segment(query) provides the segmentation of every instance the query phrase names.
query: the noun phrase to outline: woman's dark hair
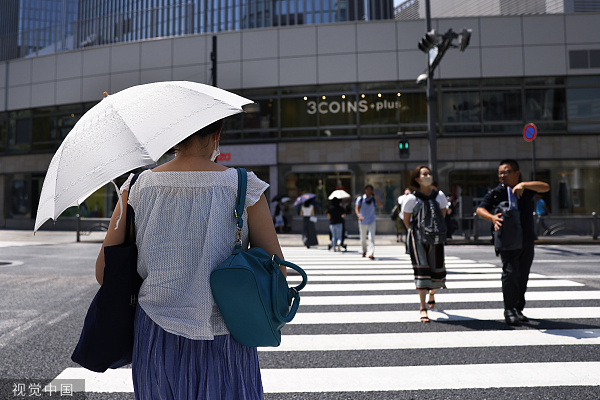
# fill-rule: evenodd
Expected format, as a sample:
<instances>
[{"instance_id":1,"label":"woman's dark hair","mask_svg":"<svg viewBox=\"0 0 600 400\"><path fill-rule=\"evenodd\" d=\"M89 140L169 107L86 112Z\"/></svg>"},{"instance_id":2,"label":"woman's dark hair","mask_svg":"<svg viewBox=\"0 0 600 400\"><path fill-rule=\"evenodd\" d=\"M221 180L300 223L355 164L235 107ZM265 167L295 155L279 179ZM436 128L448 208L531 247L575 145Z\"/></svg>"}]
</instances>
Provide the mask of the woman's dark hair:
<instances>
[{"instance_id":1,"label":"woman's dark hair","mask_svg":"<svg viewBox=\"0 0 600 400\"><path fill-rule=\"evenodd\" d=\"M312 205L313 205L313 200L312 198L310 199L305 201L303 204L304 207L308 207Z\"/></svg>"},{"instance_id":2,"label":"woman's dark hair","mask_svg":"<svg viewBox=\"0 0 600 400\"><path fill-rule=\"evenodd\" d=\"M431 171L428 166L422 165L420 165L410 172L409 183L410 186L416 189L419 189L420 187L419 183L415 180L420 177L420 173L421 169L426 168L431 172Z\"/></svg>"},{"instance_id":3,"label":"woman's dark hair","mask_svg":"<svg viewBox=\"0 0 600 400\"><path fill-rule=\"evenodd\" d=\"M185 148L189 146L192 141L196 138L203 138L208 136L214 133L221 131L224 125L224 121L225 120L221 119L206 126L202 128L195 132L179 143L172 149L173 151L177 148Z\"/></svg>"}]
</instances>

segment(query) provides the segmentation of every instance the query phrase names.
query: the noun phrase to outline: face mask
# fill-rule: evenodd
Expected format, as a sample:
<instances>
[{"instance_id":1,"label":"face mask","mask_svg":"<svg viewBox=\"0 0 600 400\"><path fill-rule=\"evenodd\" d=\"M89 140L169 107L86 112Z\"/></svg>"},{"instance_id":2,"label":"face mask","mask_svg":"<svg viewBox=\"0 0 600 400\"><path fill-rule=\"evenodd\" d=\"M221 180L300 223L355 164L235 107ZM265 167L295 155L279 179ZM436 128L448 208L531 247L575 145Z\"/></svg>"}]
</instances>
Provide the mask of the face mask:
<instances>
[{"instance_id":1,"label":"face mask","mask_svg":"<svg viewBox=\"0 0 600 400\"><path fill-rule=\"evenodd\" d=\"M220 154L219 144L217 142L215 148L213 151L211 156L210 161L214 162Z\"/></svg>"},{"instance_id":2,"label":"face mask","mask_svg":"<svg viewBox=\"0 0 600 400\"><path fill-rule=\"evenodd\" d=\"M430 176L425 176L421 178L421 180L420 184L423 186L427 187L431 185L433 181L433 178Z\"/></svg>"}]
</instances>

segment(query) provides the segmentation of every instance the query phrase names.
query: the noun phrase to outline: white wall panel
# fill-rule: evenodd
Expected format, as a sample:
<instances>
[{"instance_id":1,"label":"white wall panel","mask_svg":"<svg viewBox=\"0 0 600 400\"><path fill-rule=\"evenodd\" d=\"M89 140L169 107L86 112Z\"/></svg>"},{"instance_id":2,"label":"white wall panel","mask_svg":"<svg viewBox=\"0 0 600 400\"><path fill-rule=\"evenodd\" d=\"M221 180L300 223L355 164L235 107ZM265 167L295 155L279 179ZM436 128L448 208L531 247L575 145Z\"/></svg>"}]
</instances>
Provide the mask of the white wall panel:
<instances>
[{"instance_id":1,"label":"white wall panel","mask_svg":"<svg viewBox=\"0 0 600 400\"><path fill-rule=\"evenodd\" d=\"M32 59L32 83L36 83L52 81L56 81L56 61L57 57L54 55L50 56L39 57Z\"/></svg>"},{"instance_id":2,"label":"white wall panel","mask_svg":"<svg viewBox=\"0 0 600 400\"><path fill-rule=\"evenodd\" d=\"M31 85L22 85L24 86L8 87L8 94L7 109L11 110L20 109L31 108L31 101L30 103L31 96Z\"/></svg>"},{"instance_id":3,"label":"white wall panel","mask_svg":"<svg viewBox=\"0 0 600 400\"><path fill-rule=\"evenodd\" d=\"M88 76L106 74L110 73L110 63L111 51L110 47L101 47L99 48L91 48L82 51L83 55L83 76ZM58 57L63 56L59 54Z\"/></svg>"},{"instance_id":4,"label":"white wall panel","mask_svg":"<svg viewBox=\"0 0 600 400\"><path fill-rule=\"evenodd\" d=\"M357 43L357 49L359 52L366 51L395 51L397 47L396 42L396 23L393 21L380 22L376 24L370 23L360 23L356 25L357 33L356 37Z\"/></svg>"},{"instance_id":5,"label":"white wall panel","mask_svg":"<svg viewBox=\"0 0 600 400\"><path fill-rule=\"evenodd\" d=\"M472 48L468 47L464 52L459 51L456 49L449 50L445 55L443 61L439 67L439 71L435 77L447 79L458 78L477 78L481 77L481 50L478 48Z\"/></svg>"},{"instance_id":6,"label":"white wall panel","mask_svg":"<svg viewBox=\"0 0 600 400\"><path fill-rule=\"evenodd\" d=\"M323 55L318 58L318 78L317 83L322 84L348 82L356 82L358 76L357 71L357 58L356 54L347 54L342 55Z\"/></svg>"},{"instance_id":7,"label":"white wall panel","mask_svg":"<svg viewBox=\"0 0 600 400\"><path fill-rule=\"evenodd\" d=\"M31 107L39 107L53 105L55 104L56 83L56 81L49 82L34 84L32 86Z\"/></svg>"},{"instance_id":8,"label":"white wall panel","mask_svg":"<svg viewBox=\"0 0 600 400\"><path fill-rule=\"evenodd\" d=\"M426 70L426 57L421 51L403 51L399 52L397 57L398 61L398 79L403 80L416 81L417 77Z\"/></svg>"},{"instance_id":9,"label":"white wall panel","mask_svg":"<svg viewBox=\"0 0 600 400\"><path fill-rule=\"evenodd\" d=\"M211 36L205 35L207 36L194 36L182 37L173 39L173 59L172 61L174 66L181 66L185 65L203 63L210 60L209 55L212 45L212 41ZM207 44L210 39L209 49L207 48ZM227 52L225 48L223 50Z\"/></svg>"},{"instance_id":10,"label":"white wall panel","mask_svg":"<svg viewBox=\"0 0 600 400\"><path fill-rule=\"evenodd\" d=\"M115 93L132 86L136 85L140 83L140 71L133 71L135 72L115 73L111 74L110 81L110 89L109 94Z\"/></svg>"},{"instance_id":11,"label":"white wall panel","mask_svg":"<svg viewBox=\"0 0 600 400\"><path fill-rule=\"evenodd\" d=\"M8 66L9 70L8 82L8 86L17 86L31 83L32 63L33 61L30 59L20 59L18 60L10 61Z\"/></svg>"},{"instance_id":12,"label":"white wall panel","mask_svg":"<svg viewBox=\"0 0 600 400\"><path fill-rule=\"evenodd\" d=\"M242 64L239 62L228 62L224 63L218 63L217 86L226 89L238 89L242 87ZM205 83L212 84L212 81L209 70L206 81L200 81L201 83Z\"/></svg>"},{"instance_id":13,"label":"white wall panel","mask_svg":"<svg viewBox=\"0 0 600 400\"><path fill-rule=\"evenodd\" d=\"M566 19L566 24L565 31L567 44L588 43L598 46L600 34L600 26L598 14L594 13L588 14L576 14L568 15Z\"/></svg>"},{"instance_id":14,"label":"white wall panel","mask_svg":"<svg viewBox=\"0 0 600 400\"><path fill-rule=\"evenodd\" d=\"M278 29L269 29L267 30L248 30L243 32L242 37L242 59L247 60L252 60L274 58L278 58L278 51L279 47L278 42Z\"/></svg>"},{"instance_id":15,"label":"white wall panel","mask_svg":"<svg viewBox=\"0 0 600 400\"><path fill-rule=\"evenodd\" d=\"M172 66L172 47L173 39L162 39L160 40L153 40L141 42L141 69L166 68Z\"/></svg>"},{"instance_id":16,"label":"white wall panel","mask_svg":"<svg viewBox=\"0 0 600 400\"><path fill-rule=\"evenodd\" d=\"M71 79L59 81L57 82L56 91L56 104L62 104L76 103L81 102L82 78L77 78L75 79Z\"/></svg>"},{"instance_id":17,"label":"white wall panel","mask_svg":"<svg viewBox=\"0 0 600 400\"><path fill-rule=\"evenodd\" d=\"M172 74L173 80L184 80L197 82L202 83L207 83L210 78L210 66L203 64L198 64L194 65L190 65L179 67L174 67L172 70ZM221 69L226 68L227 63L223 63Z\"/></svg>"},{"instance_id":18,"label":"white wall panel","mask_svg":"<svg viewBox=\"0 0 600 400\"><path fill-rule=\"evenodd\" d=\"M140 44L138 43L115 45L111 47L110 68L112 73L117 73L129 71L139 71L140 67Z\"/></svg>"},{"instance_id":19,"label":"white wall panel","mask_svg":"<svg viewBox=\"0 0 600 400\"><path fill-rule=\"evenodd\" d=\"M546 46L524 46L524 61L525 75L565 75L567 72L568 64L567 55L564 46L560 45L550 45Z\"/></svg>"},{"instance_id":20,"label":"white wall panel","mask_svg":"<svg viewBox=\"0 0 600 400\"><path fill-rule=\"evenodd\" d=\"M565 17L562 15L549 15L545 16L527 16L523 17L523 44L528 45L557 44L561 45L565 43Z\"/></svg>"},{"instance_id":21,"label":"white wall panel","mask_svg":"<svg viewBox=\"0 0 600 400\"><path fill-rule=\"evenodd\" d=\"M110 77L107 73L106 75L99 75L91 77L84 77L82 80L82 101L87 102L91 102L100 101L103 97L103 93L106 92L110 93Z\"/></svg>"},{"instance_id":22,"label":"white wall panel","mask_svg":"<svg viewBox=\"0 0 600 400\"><path fill-rule=\"evenodd\" d=\"M398 79L397 59L396 52L380 52L376 53L364 53L358 54L358 61L357 68L359 81L394 81Z\"/></svg>"},{"instance_id":23,"label":"white wall panel","mask_svg":"<svg viewBox=\"0 0 600 400\"><path fill-rule=\"evenodd\" d=\"M59 58L57 56L56 69L56 76L58 80L64 79L77 78L82 76L83 69L82 52L80 51L74 51L72 52L61 53Z\"/></svg>"},{"instance_id":24,"label":"white wall panel","mask_svg":"<svg viewBox=\"0 0 600 400\"><path fill-rule=\"evenodd\" d=\"M278 86L279 82L279 78L278 74L279 70L279 64L277 59L269 59L265 60L245 61L242 65L242 88L255 87L267 87Z\"/></svg>"},{"instance_id":25,"label":"white wall panel","mask_svg":"<svg viewBox=\"0 0 600 400\"><path fill-rule=\"evenodd\" d=\"M217 62L239 61L242 56L242 34L238 32L234 33L227 33L218 35L217 42ZM212 47L212 36L208 36L206 44L207 48L207 57L209 57ZM206 62L210 62L210 58L208 58Z\"/></svg>"},{"instance_id":26,"label":"white wall panel","mask_svg":"<svg viewBox=\"0 0 600 400\"><path fill-rule=\"evenodd\" d=\"M484 48L481 50L482 58L482 75L486 77L517 76L523 76L523 49L519 46L515 46L513 47L506 47Z\"/></svg>"},{"instance_id":27,"label":"white wall panel","mask_svg":"<svg viewBox=\"0 0 600 400\"><path fill-rule=\"evenodd\" d=\"M356 24L334 24L332 25L321 25L317 27L317 50L319 55L327 55L343 53L352 53L356 52Z\"/></svg>"},{"instance_id":28,"label":"white wall panel","mask_svg":"<svg viewBox=\"0 0 600 400\"><path fill-rule=\"evenodd\" d=\"M157 69L145 69L141 71L140 78L140 83L143 84L147 83L164 81L168 81L172 80L172 68L159 68Z\"/></svg>"},{"instance_id":29,"label":"white wall panel","mask_svg":"<svg viewBox=\"0 0 600 400\"><path fill-rule=\"evenodd\" d=\"M493 18L487 18L483 19L480 27L481 31L480 45L483 47L494 46L507 46L512 45L517 46L521 45L522 39L521 18L517 17L495 17Z\"/></svg>"},{"instance_id":30,"label":"white wall panel","mask_svg":"<svg viewBox=\"0 0 600 400\"><path fill-rule=\"evenodd\" d=\"M418 43L425 33L426 30L424 21L418 21L396 22L397 28L397 46L398 50L413 50L418 49Z\"/></svg>"},{"instance_id":31,"label":"white wall panel","mask_svg":"<svg viewBox=\"0 0 600 400\"><path fill-rule=\"evenodd\" d=\"M280 86L299 85L313 85L317 80L317 57L306 57L284 58L280 59L279 63L280 75Z\"/></svg>"},{"instance_id":32,"label":"white wall panel","mask_svg":"<svg viewBox=\"0 0 600 400\"><path fill-rule=\"evenodd\" d=\"M279 31L279 56L282 57L307 56L314 56L317 52L317 30L316 26L307 26L301 27L297 27L281 29Z\"/></svg>"}]
</instances>

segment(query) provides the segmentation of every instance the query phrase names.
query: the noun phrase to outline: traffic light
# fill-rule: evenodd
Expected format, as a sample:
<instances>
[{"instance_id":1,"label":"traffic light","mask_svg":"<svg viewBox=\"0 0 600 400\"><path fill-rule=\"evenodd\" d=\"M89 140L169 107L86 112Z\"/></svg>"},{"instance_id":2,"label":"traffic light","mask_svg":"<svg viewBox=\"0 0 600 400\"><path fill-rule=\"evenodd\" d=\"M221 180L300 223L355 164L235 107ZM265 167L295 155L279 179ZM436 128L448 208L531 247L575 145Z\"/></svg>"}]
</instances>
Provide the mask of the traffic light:
<instances>
[{"instance_id":1,"label":"traffic light","mask_svg":"<svg viewBox=\"0 0 600 400\"><path fill-rule=\"evenodd\" d=\"M410 153L409 152L409 144L408 140L404 139L403 139L401 140L400 140L398 145L399 151L399 155L401 159L405 159L409 158Z\"/></svg>"},{"instance_id":2,"label":"traffic light","mask_svg":"<svg viewBox=\"0 0 600 400\"><path fill-rule=\"evenodd\" d=\"M458 37L459 45L459 49L460 51L464 51L469 44L472 31L471 29L463 28L461 32Z\"/></svg>"},{"instance_id":3,"label":"traffic light","mask_svg":"<svg viewBox=\"0 0 600 400\"><path fill-rule=\"evenodd\" d=\"M427 32L424 37L420 40L418 44L418 48L425 53L427 53L434 47L438 44L438 37L435 31L436 30L432 30L428 32Z\"/></svg>"}]
</instances>

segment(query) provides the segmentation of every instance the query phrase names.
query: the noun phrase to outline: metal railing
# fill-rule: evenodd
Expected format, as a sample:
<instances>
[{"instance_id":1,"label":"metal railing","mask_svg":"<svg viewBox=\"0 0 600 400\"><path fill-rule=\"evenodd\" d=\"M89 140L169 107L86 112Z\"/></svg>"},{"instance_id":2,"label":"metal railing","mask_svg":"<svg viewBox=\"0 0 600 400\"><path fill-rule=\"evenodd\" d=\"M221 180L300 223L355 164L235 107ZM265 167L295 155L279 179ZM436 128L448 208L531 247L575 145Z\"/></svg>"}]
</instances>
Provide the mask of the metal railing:
<instances>
[{"instance_id":1,"label":"metal railing","mask_svg":"<svg viewBox=\"0 0 600 400\"><path fill-rule=\"evenodd\" d=\"M82 235L88 235L94 231L107 231L110 223L110 218L95 218L81 217L79 213L76 216L76 241L80 243Z\"/></svg>"}]
</instances>

